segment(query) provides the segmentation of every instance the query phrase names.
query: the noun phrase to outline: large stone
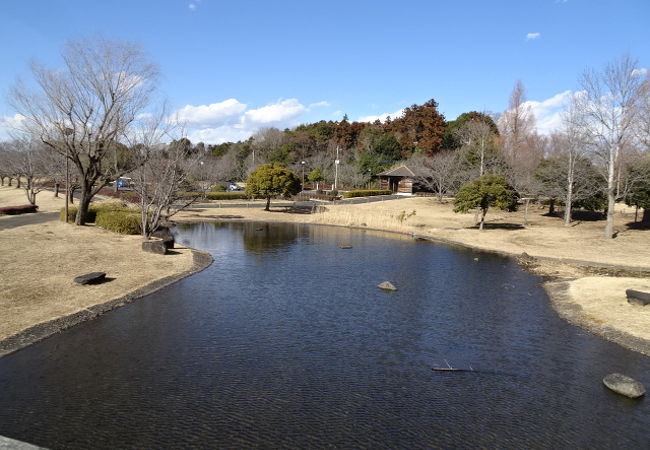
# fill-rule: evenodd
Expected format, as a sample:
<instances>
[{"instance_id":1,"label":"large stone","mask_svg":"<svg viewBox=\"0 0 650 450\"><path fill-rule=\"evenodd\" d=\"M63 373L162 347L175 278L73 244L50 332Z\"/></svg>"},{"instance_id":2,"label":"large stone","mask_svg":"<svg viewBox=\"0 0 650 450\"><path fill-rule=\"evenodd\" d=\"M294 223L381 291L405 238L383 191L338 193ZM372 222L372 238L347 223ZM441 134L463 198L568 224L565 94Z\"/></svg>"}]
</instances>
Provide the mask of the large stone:
<instances>
[{"instance_id":1,"label":"large stone","mask_svg":"<svg viewBox=\"0 0 650 450\"><path fill-rule=\"evenodd\" d=\"M153 233L152 236L153 237L161 239L164 243L167 249L173 249L175 244L175 239L169 228L165 227L161 227Z\"/></svg>"},{"instance_id":2,"label":"large stone","mask_svg":"<svg viewBox=\"0 0 650 450\"><path fill-rule=\"evenodd\" d=\"M603 384L611 390L621 395L631 398L637 398L643 396L645 393L645 389L642 383L639 382L628 376L618 373L613 373L603 377Z\"/></svg>"},{"instance_id":3,"label":"large stone","mask_svg":"<svg viewBox=\"0 0 650 450\"><path fill-rule=\"evenodd\" d=\"M142 241L142 250L146 252L163 255L167 253L167 248L163 240L151 240L147 241Z\"/></svg>"},{"instance_id":4,"label":"large stone","mask_svg":"<svg viewBox=\"0 0 650 450\"><path fill-rule=\"evenodd\" d=\"M86 274L75 277L73 281L76 283L83 285L92 284L97 284L101 283L105 281L106 273L104 272L92 272Z\"/></svg>"},{"instance_id":5,"label":"large stone","mask_svg":"<svg viewBox=\"0 0 650 450\"><path fill-rule=\"evenodd\" d=\"M626 292L627 298L628 303L636 305L644 306L650 304L650 293L646 292L639 291L631 289L627 289Z\"/></svg>"},{"instance_id":6,"label":"large stone","mask_svg":"<svg viewBox=\"0 0 650 450\"><path fill-rule=\"evenodd\" d=\"M386 291L397 291L397 289L391 282L387 281L385 281L378 285L379 288Z\"/></svg>"}]
</instances>

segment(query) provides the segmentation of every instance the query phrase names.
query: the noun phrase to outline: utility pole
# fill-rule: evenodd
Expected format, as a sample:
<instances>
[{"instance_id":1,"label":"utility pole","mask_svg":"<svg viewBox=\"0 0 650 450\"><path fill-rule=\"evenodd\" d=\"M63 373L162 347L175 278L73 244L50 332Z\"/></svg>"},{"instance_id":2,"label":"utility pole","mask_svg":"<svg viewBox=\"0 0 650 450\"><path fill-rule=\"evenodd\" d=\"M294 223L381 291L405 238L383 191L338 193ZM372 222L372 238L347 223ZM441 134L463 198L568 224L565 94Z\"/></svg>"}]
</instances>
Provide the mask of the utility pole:
<instances>
[{"instance_id":1,"label":"utility pole","mask_svg":"<svg viewBox=\"0 0 650 450\"><path fill-rule=\"evenodd\" d=\"M335 176L333 190L337 189L338 175L338 166L340 162L339 157L339 146L336 147L336 151L335 170Z\"/></svg>"}]
</instances>

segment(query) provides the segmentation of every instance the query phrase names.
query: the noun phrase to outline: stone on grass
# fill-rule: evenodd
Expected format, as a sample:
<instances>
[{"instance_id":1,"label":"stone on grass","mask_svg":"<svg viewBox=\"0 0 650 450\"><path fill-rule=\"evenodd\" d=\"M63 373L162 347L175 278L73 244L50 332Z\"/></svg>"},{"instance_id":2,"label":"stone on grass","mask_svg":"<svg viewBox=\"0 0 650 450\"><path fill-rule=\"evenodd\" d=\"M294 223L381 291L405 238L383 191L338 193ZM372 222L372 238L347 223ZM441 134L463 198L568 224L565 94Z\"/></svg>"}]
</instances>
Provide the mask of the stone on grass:
<instances>
[{"instance_id":1,"label":"stone on grass","mask_svg":"<svg viewBox=\"0 0 650 450\"><path fill-rule=\"evenodd\" d=\"M396 291L397 289L391 282L387 281L385 281L378 285L378 289L379 288L386 291Z\"/></svg>"},{"instance_id":2,"label":"stone on grass","mask_svg":"<svg viewBox=\"0 0 650 450\"><path fill-rule=\"evenodd\" d=\"M643 396L645 393L645 388L641 383L628 376L618 373L614 373L607 375L603 378L603 382L607 388L621 395L631 398L637 398Z\"/></svg>"},{"instance_id":3,"label":"stone on grass","mask_svg":"<svg viewBox=\"0 0 650 450\"><path fill-rule=\"evenodd\" d=\"M78 276L74 278L74 282L82 285L93 284L97 284L105 281L106 273L104 272L93 272Z\"/></svg>"},{"instance_id":4,"label":"stone on grass","mask_svg":"<svg viewBox=\"0 0 650 450\"><path fill-rule=\"evenodd\" d=\"M650 304L650 292L644 292L631 289L627 289L626 294L628 303L636 305L643 306Z\"/></svg>"},{"instance_id":5,"label":"stone on grass","mask_svg":"<svg viewBox=\"0 0 650 450\"><path fill-rule=\"evenodd\" d=\"M146 252L163 255L167 253L167 248L163 240L151 240L147 241L142 241L142 250Z\"/></svg>"},{"instance_id":6,"label":"stone on grass","mask_svg":"<svg viewBox=\"0 0 650 450\"><path fill-rule=\"evenodd\" d=\"M174 248L175 243L175 239L169 228L165 227L161 227L153 233L152 236L161 239L165 245L168 250Z\"/></svg>"}]
</instances>

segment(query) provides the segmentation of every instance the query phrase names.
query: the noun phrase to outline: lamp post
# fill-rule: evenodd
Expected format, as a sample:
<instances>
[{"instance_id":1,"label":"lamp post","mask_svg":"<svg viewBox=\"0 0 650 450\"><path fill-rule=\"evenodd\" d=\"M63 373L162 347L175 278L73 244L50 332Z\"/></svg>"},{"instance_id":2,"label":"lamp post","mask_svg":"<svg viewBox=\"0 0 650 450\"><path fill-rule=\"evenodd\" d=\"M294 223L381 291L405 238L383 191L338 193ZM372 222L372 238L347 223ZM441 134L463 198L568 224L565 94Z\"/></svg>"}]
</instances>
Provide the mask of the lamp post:
<instances>
[{"instance_id":1,"label":"lamp post","mask_svg":"<svg viewBox=\"0 0 650 450\"><path fill-rule=\"evenodd\" d=\"M338 167L340 162L339 157L339 146L337 146L336 148L337 156L336 154L335 167L335 176L333 189L335 190L337 189L338 175Z\"/></svg>"},{"instance_id":2,"label":"lamp post","mask_svg":"<svg viewBox=\"0 0 650 450\"><path fill-rule=\"evenodd\" d=\"M306 165L305 161L301 161L302 171L302 189L300 190L304 191L305 183L305 175L304 177L305 163Z\"/></svg>"},{"instance_id":3,"label":"lamp post","mask_svg":"<svg viewBox=\"0 0 650 450\"><path fill-rule=\"evenodd\" d=\"M66 186L65 197L65 223L67 224L69 221L69 203L70 187L69 164L69 148L67 142L66 143L65 171ZM74 131L73 129L67 127L63 128L63 133L66 137L71 135Z\"/></svg>"}]
</instances>

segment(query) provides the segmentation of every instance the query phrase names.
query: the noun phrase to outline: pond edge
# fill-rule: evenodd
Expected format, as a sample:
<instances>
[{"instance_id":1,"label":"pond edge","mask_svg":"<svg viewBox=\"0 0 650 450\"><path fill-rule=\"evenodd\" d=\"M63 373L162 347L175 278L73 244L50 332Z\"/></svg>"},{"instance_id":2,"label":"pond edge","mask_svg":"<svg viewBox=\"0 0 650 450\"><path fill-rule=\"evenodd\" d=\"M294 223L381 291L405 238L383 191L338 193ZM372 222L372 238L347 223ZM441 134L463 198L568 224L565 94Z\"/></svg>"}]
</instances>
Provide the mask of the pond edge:
<instances>
[{"instance_id":1,"label":"pond edge","mask_svg":"<svg viewBox=\"0 0 650 450\"><path fill-rule=\"evenodd\" d=\"M178 274L170 275L153 281L146 285L117 298L91 306L80 311L32 326L4 339L0 340L0 358L15 352L83 322L93 319L105 313L133 302L203 270L212 264L213 258L209 253L201 250L191 249L193 259L193 264L191 268Z\"/></svg>"}]
</instances>

